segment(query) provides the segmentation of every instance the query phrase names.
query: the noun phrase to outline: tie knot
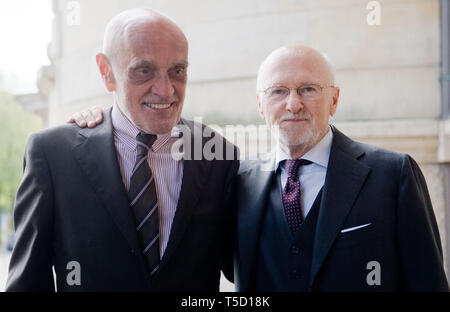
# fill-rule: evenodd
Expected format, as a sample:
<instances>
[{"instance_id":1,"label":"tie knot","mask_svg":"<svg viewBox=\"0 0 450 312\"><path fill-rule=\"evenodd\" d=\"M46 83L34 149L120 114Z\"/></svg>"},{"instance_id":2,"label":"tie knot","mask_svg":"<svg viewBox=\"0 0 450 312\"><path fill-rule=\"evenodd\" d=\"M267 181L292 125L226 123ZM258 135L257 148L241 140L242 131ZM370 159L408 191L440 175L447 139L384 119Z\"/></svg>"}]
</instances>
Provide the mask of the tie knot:
<instances>
[{"instance_id":1,"label":"tie knot","mask_svg":"<svg viewBox=\"0 0 450 312\"><path fill-rule=\"evenodd\" d=\"M296 176L297 172L299 167L304 165L308 165L312 163L311 161L303 159L289 159L285 161L285 167L288 177L292 177Z\"/></svg>"},{"instance_id":2,"label":"tie knot","mask_svg":"<svg viewBox=\"0 0 450 312\"><path fill-rule=\"evenodd\" d=\"M157 137L156 135L149 134L140 132L136 137L137 143L137 149L138 155L145 154L147 154L148 150L150 149Z\"/></svg>"}]
</instances>

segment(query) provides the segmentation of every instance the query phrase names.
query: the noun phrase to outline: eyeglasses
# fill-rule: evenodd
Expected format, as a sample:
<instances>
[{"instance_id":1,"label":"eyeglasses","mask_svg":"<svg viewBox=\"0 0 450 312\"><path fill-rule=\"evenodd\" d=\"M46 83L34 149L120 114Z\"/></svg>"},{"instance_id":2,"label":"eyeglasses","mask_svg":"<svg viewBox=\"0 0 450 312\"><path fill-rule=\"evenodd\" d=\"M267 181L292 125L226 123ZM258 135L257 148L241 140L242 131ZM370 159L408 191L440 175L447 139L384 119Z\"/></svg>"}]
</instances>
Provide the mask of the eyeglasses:
<instances>
[{"instance_id":1,"label":"eyeglasses","mask_svg":"<svg viewBox=\"0 0 450 312\"><path fill-rule=\"evenodd\" d=\"M289 88L281 86L276 86L270 87L263 92L267 99L271 101L281 101L286 99L289 95L291 90L296 90L297 94L304 100L308 100L310 101L319 99L322 94L323 89L328 88L335 88L335 86L322 86L315 84L307 84L296 88Z\"/></svg>"}]
</instances>

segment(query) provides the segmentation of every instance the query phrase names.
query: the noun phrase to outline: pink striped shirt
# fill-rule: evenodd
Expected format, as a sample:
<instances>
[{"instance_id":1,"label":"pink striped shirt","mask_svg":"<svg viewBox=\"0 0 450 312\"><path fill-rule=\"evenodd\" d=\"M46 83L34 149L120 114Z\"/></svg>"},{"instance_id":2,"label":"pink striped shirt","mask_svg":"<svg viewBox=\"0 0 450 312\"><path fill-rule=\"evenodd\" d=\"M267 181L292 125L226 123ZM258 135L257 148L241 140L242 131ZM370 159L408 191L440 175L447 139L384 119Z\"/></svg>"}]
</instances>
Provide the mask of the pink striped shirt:
<instances>
[{"instance_id":1,"label":"pink striped shirt","mask_svg":"<svg viewBox=\"0 0 450 312\"><path fill-rule=\"evenodd\" d=\"M167 246L168 240L180 193L183 173L183 162L180 160L174 160L171 154L171 147L176 138L172 137L170 132L162 135L158 135L149 152L148 157L148 162L151 170L155 178L156 191L158 199L159 207L160 245L160 257L162 257ZM133 123L124 116L116 104L114 103L111 115L116 149L123 182L127 191L129 190L131 175L136 159L136 135L140 132Z\"/></svg>"}]
</instances>

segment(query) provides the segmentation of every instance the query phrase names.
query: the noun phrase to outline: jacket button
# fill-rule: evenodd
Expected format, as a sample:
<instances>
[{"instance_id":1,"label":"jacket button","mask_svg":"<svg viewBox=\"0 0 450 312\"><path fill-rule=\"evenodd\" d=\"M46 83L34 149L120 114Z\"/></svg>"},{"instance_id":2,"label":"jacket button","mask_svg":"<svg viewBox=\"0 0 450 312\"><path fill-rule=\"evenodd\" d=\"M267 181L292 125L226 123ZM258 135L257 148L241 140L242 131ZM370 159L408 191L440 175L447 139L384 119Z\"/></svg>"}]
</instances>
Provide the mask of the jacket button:
<instances>
[{"instance_id":1,"label":"jacket button","mask_svg":"<svg viewBox=\"0 0 450 312\"><path fill-rule=\"evenodd\" d=\"M299 279L301 278L301 274L299 270L295 269L293 271L292 269L292 274L294 278Z\"/></svg>"},{"instance_id":2,"label":"jacket button","mask_svg":"<svg viewBox=\"0 0 450 312\"><path fill-rule=\"evenodd\" d=\"M298 246L294 245L291 247L291 254L299 254L300 252L300 248Z\"/></svg>"}]
</instances>

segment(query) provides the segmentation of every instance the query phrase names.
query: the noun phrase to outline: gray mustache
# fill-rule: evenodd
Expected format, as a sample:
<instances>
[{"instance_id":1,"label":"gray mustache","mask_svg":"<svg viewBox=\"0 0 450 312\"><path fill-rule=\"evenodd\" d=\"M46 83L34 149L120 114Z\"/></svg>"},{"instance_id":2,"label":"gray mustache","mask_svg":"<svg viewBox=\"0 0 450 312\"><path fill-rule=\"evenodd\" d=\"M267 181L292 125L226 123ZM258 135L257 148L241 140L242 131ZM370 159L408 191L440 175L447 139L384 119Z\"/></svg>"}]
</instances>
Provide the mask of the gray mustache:
<instances>
[{"instance_id":1,"label":"gray mustache","mask_svg":"<svg viewBox=\"0 0 450 312\"><path fill-rule=\"evenodd\" d=\"M288 115L282 116L280 119L279 118L280 122L285 120L292 119L309 119L307 120L311 119L309 114L304 114L300 115Z\"/></svg>"}]
</instances>

